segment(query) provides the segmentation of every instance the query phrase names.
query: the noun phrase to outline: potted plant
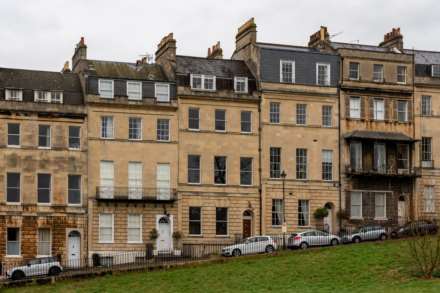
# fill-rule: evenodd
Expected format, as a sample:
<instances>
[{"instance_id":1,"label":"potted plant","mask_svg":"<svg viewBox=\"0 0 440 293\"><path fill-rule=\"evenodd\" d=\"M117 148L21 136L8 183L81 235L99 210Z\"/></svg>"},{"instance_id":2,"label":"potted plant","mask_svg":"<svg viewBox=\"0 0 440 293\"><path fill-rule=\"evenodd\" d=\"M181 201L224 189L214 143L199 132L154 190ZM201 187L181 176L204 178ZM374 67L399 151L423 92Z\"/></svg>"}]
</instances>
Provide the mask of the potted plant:
<instances>
[{"instance_id":1,"label":"potted plant","mask_svg":"<svg viewBox=\"0 0 440 293\"><path fill-rule=\"evenodd\" d=\"M156 240L159 236L159 234L156 228L153 228L149 233L149 237L152 242L153 246L153 255L157 255L156 242Z\"/></svg>"},{"instance_id":2,"label":"potted plant","mask_svg":"<svg viewBox=\"0 0 440 293\"><path fill-rule=\"evenodd\" d=\"M315 210L314 214L313 214L315 219L316 219L319 226L323 226L323 219L328 216L329 211L328 210L328 209L324 207L320 207Z\"/></svg>"},{"instance_id":3,"label":"potted plant","mask_svg":"<svg viewBox=\"0 0 440 293\"><path fill-rule=\"evenodd\" d=\"M174 242L174 253L176 256L180 256L181 254L181 243L182 233L179 231L174 231L172 235Z\"/></svg>"}]
</instances>

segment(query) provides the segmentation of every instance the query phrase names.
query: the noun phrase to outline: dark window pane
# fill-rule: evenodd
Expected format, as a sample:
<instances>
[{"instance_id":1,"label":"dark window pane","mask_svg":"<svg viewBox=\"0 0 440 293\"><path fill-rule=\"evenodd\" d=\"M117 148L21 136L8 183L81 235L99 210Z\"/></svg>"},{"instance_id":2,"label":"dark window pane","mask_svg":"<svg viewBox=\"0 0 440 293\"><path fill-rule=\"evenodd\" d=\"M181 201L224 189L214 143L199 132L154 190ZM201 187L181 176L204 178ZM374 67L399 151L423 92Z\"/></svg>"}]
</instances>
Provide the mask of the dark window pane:
<instances>
[{"instance_id":1,"label":"dark window pane","mask_svg":"<svg viewBox=\"0 0 440 293\"><path fill-rule=\"evenodd\" d=\"M201 208L199 207L190 207L189 210L189 234L194 235L200 235L201 233Z\"/></svg>"},{"instance_id":2,"label":"dark window pane","mask_svg":"<svg viewBox=\"0 0 440 293\"><path fill-rule=\"evenodd\" d=\"M216 156L214 159L214 182L217 184L226 184L226 157L222 156Z\"/></svg>"},{"instance_id":3,"label":"dark window pane","mask_svg":"<svg viewBox=\"0 0 440 293\"><path fill-rule=\"evenodd\" d=\"M19 146L20 144L20 125L16 123L9 123L8 126L8 145L11 146Z\"/></svg>"},{"instance_id":4,"label":"dark window pane","mask_svg":"<svg viewBox=\"0 0 440 293\"><path fill-rule=\"evenodd\" d=\"M20 174L18 173L7 173L7 202L20 202Z\"/></svg>"},{"instance_id":5,"label":"dark window pane","mask_svg":"<svg viewBox=\"0 0 440 293\"><path fill-rule=\"evenodd\" d=\"M270 177L273 178L280 178L281 174L281 148L273 147L271 147L270 150Z\"/></svg>"},{"instance_id":6,"label":"dark window pane","mask_svg":"<svg viewBox=\"0 0 440 293\"><path fill-rule=\"evenodd\" d=\"M251 132L251 120L252 112L248 111L242 111L241 114L241 131L244 132Z\"/></svg>"},{"instance_id":7,"label":"dark window pane","mask_svg":"<svg viewBox=\"0 0 440 293\"><path fill-rule=\"evenodd\" d=\"M191 183L200 183L200 156L196 155L188 155L188 182Z\"/></svg>"},{"instance_id":8,"label":"dark window pane","mask_svg":"<svg viewBox=\"0 0 440 293\"><path fill-rule=\"evenodd\" d=\"M226 111L224 110L215 109L215 130L221 131L225 131L226 127Z\"/></svg>"},{"instance_id":9,"label":"dark window pane","mask_svg":"<svg viewBox=\"0 0 440 293\"><path fill-rule=\"evenodd\" d=\"M228 209L226 208L216 208L216 235L227 235L228 233Z\"/></svg>"},{"instance_id":10,"label":"dark window pane","mask_svg":"<svg viewBox=\"0 0 440 293\"><path fill-rule=\"evenodd\" d=\"M41 147L50 147L50 126L48 125L39 125L39 133L38 146Z\"/></svg>"},{"instance_id":11,"label":"dark window pane","mask_svg":"<svg viewBox=\"0 0 440 293\"><path fill-rule=\"evenodd\" d=\"M75 149L79 149L80 147L80 127L78 126L69 126L69 148Z\"/></svg>"},{"instance_id":12,"label":"dark window pane","mask_svg":"<svg viewBox=\"0 0 440 293\"><path fill-rule=\"evenodd\" d=\"M169 120L167 119L158 119L157 122L157 140L163 140L168 141L169 139Z\"/></svg>"},{"instance_id":13,"label":"dark window pane","mask_svg":"<svg viewBox=\"0 0 440 293\"><path fill-rule=\"evenodd\" d=\"M68 203L71 204L80 204L81 202L81 176L79 175L68 175Z\"/></svg>"},{"instance_id":14,"label":"dark window pane","mask_svg":"<svg viewBox=\"0 0 440 293\"><path fill-rule=\"evenodd\" d=\"M240 184L243 185L251 185L252 183L252 158L240 158Z\"/></svg>"},{"instance_id":15,"label":"dark window pane","mask_svg":"<svg viewBox=\"0 0 440 293\"><path fill-rule=\"evenodd\" d=\"M38 174L37 179L38 183L38 203L50 203L50 193L51 179L51 175L49 174Z\"/></svg>"},{"instance_id":16,"label":"dark window pane","mask_svg":"<svg viewBox=\"0 0 440 293\"><path fill-rule=\"evenodd\" d=\"M306 179L307 177L307 150L305 149L296 149L296 178L299 179Z\"/></svg>"},{"instance_id":17,"label":"dark window pane","mask_svg":"<svg viewBox=\"0 0 440 293\"><path fill-rule=\"evenodd\" d=\"M275 102L271 102L270 105L270 111L269 113L270 123L280 123L280 103Z\"/></svg>"},{"instance_id":18,"label":"dark window pane","mask_svg":"<svg viewBox=\"0 0 440 293\"><path fill-rule=\"evenodd\" d=\"M129 139L135 139L137 140L142 138L141 132L142 130L142 122L141 118L130 117L129 120Z\"/></svg>"},{"instance_id":19,"label":"dark window pane","mask_svg":"<svg viewBox=\"0 0 440 293\"><path fill-rule=\"evenodd\" d=\"M190 129L194 129L198 130L199 128L199 109L197 108L189 108L188 113L188 126Z\"/></svg>"}]
</instances>

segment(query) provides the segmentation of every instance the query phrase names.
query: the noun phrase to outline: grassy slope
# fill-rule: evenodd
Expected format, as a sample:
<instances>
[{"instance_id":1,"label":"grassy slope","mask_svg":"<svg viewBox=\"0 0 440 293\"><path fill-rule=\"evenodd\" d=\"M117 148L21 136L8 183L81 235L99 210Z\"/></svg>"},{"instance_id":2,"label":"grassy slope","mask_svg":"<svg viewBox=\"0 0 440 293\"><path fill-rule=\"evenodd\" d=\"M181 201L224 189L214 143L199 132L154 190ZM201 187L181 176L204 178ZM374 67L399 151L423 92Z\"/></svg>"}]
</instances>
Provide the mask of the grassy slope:
<instances>
[{"instance_id":1,"label":"grassy slope","mask_svg":"<svg viewBox=\"0 0 440 293\"><path fill-rule=\"evenodd\" d=\"M269 291L280 292L432 292L440 292L440 279L434 280L423 280L413 277L409 267L407 252L407 244L403 241L389 241L382 243L363 243L358 245L342 246L334 248L313 249L306 251L285 252L275 256L242 257L223 264L207 264L195 267L178 268L167 271L128 273L79 281L63 281L51 286L33 286L6 290L6 292L111 292L208 292L265 292Z\"/></svg>"}]
</instances>

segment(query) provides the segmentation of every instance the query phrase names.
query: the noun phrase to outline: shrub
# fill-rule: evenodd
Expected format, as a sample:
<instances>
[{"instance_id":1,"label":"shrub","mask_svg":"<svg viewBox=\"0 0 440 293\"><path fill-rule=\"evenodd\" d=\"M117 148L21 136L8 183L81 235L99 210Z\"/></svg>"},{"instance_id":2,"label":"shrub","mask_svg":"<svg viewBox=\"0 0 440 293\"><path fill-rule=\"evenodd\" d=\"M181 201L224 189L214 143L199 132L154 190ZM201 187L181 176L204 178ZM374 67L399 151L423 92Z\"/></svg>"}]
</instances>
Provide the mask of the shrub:
<instances>
[{"instance_id":1,"label":"shrub","mask_svg":"<svg viewBox=\"0 0 440 293\"><path fill-rule=\"evenodd\" d=\"M183 235L182 234L180 231L177 231L173 232L173 233L172 237L177 240L181 239Z\"/></svg>"},{"instance_id":2,"label":"shrub","mask_svg":"<svg viewBox=\"0 0 440 293\"><path fill-rule=\"evenodd\" d=\"M440 235L435 236L423 235L423 236L411 238L408 243L411 260L417 268L418 272L426 279L431 279L436 270L440 268Z\"/></svg>"},{"instance_id":3,"label":"shrub","mask_svg":"<svg viewBox=\"0 0 440 293\"><path fill-rule=\"evenodd\" d=\"M321 207L323 208L317 208L314 213L314 218L317 219L322 219L328 216L329 212L327 208Z\"/></svg>"},{"instance_id":4,"label":"shrub","mask_svg":"<svg viewBox=\"0 0 440 293\"><path fill-rule=\"evenodd\" d=\"M153 228L150 232L149 234L150 238L150 240L155 240L159 237L159 233L158 233L157 229Z\"/></svg>"}]
</instances>

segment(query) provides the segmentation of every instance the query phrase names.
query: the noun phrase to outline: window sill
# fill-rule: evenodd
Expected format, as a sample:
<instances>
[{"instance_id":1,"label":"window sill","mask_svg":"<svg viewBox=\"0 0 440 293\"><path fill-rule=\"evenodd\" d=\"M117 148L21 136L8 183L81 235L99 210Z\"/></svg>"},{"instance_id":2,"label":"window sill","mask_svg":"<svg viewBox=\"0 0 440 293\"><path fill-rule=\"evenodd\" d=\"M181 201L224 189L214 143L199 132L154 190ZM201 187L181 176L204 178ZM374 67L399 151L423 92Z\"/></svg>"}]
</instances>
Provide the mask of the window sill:
<instances>
[{"instance_id":1,"label":"window sill","mask_svg":"<svg viewBox=\"0 0 440 293\"><path fill-rule=\"evenodd\" d=\"M142 138L129 138L126 140L130 141L134 141L137 142L138 141L142 141Z\"/></svg>"},{"instance_id":2,"label":"window sill","mask_svg":"<svg viewBox=\"0 0 440 293\"><path fill-rule=\"evenodd\" d=\"M228 235L215 235L215 238L230 238L230 236Z\"/></svg>"},{"instance_id":3,"label":"window sill","mask_svg":"<svg viewBox=\"0 0 440 293\"><path fill-rule=\"evenodd\" d=\"M36 258L51 257L53 256L51 255L36 255Z\"/></svg>"},{"instance_id":4,"label":"window sill","mask_svg":"<svg viewBox=\"0 0 440 293\"><path fill-rule=\"evenodd\" d=\"M7 145L7 148L13 148L18 149L16 148L21 148L21 146L19 145Z\"/></svg>"},{"instance_id":5,"label":"window sill","mask_svg":"<svg viewBox=\"0 0 440 293\"><path fill-rule=\"evenodd\" d=\"M202 238L203 236L203 234L188 234L188 237L195 238Z\"/></svg>"},{"instance_id":6,"label":"window sill","mask_svg":"<svg viewBox=\"0 0 440 293\"><path fill-rule=\"evenodd\" d=\"M243 134L247 135L252 134L252 131L247 132L249 131L240 131L241 134Z\"/></svg>"},{"instance_id":7,"label":"window sill","mask_svg":"<svg viewBox=\"0 0 440 293\"><path fill-rule=\"evenodd\" d=\"M99 96L101 99L105 99L109 100L110 99L114 99L114 96L110 97L107 97L99 95Z\"/></svg>"},{"instance_id":8,"label":"window sill","mask_svg":"<svg viewBox=\"0 0 440 293\"><path fill-rule=\"evenodd\" d=\"M215 129L214 131L218 133L225 133L228 131L224 130L219 130Z\"/></svg>"},{"instance_id":9,"label":"window sill","mask_svg":"<svg viewBox=\"0 0 440 293\"><path fill-rule=\"evenodd\" d=\"M21 202L6 202L7 206L8 205L16 206L21 205Z\"/></svg>"},{"instance_id":10,"label":"window sill","mask_svg":"<svg viewBox=\"0 0 440 293\"><path fill-rule=\"evenodd\" d=\"M70 207L82 207L82 203L77 204L73 204L67 203L67 206Z\"/></svg>"},{"instance_id":11,"label":"window sill","mask_svg":"<svg viewBox=\"0 0 440 293\"><path fill-rule=\"evenodd\" d=\"M209 89L195 88L191 88L192 91L203 92L216 92L216 89Z\"/></svg>"},{"instance_id":12,"label":"window sill","mask_svg":"<svg viewBox=\"0 0 440 293\"><path fill-rule=\"evenodd\" d=\"M6 253L5 257L8 258L22 258L22 255L7 255Z\"/></svg>"},{"instance_id":13,"label":"window sill","mask_svg":"<svg viewBox=\"0 0 440 293\"><path fill-rule=\"evenodd\" d=\"M251 183L252 184L241 184L238 186L243 187L251 187L255 186Z\"/></svg>"},{"instance_id":14,"label":"window sill","mask_svg":"<svg viewBox=\"0 0 440 293\"><path fill-rule=\"evenodd\" d=\"M214 183L215 186L227 186L227 184L225 183Z\"/></svg>"},{"instance_id":15,"label":"window sill","mask_svg":"<svg viewBox=\"0 0 440 293\"><path fill-rule=\"evenodd\" d=\"M71 151L79 151L82 149L78 148L70 148L69 146L68 150Z\"/></svg>"},{"instance_id":16,"label":"window sill","mask_svg":"<svg viewBox=\"0 0 440 293\"><path fill-rule=\"evenodd\" d=\"M363 220L363 217L350 217L350 220Z\"/></svg>"},{"instance_id":17,"label":"window sill","mask_svg":"<svg viewBox=\"0 0 440 293\"><path fill-rule=\"evenodd\" d=\"M145 242L141 241L127 241L127 244L142 244Z\"/></svg>"},{"instance_id":18,"label":"window sill","mask_svg":"<svg viewBox=\"0 0 440 293\"><path fill-rule=\"evenodd\" d=\"M52 206L52 204L50 203L37 203L37 206L48 207Z\"/></svg>"},{"instance_id":19,"label":"window sill","mask_svg":"<svg viewBox=\"0 0 440 293\"><path fill-rule=\"evenodd\" d=\"M52 148L50 147L43 147L39 146L38 149L45 150L49 150Z\"/></svg>"},{"instance_id":20,"label":"window sill","mask_svg":"<svg viewBox=\"0 0 440 293\"><path fill-rule=\"evenodd\" d=\"M172 141L170 140L156 140L156 142L163 143L168 143Z\"/></svg>"},{"instance_id":21,"label":"window sill","mask_svg":"<svg viewBox=\"0 0 440 293\"><path fill-rule=\"evenodd\" d=\"M200 132L200 129L198 129L188 128L188 131L199 132Z\"/></svg>"},{"instance_id":22,"label":"window sill","mask_svg":"<svg viewBox=\"0 0 440 293\"><path fill-rule=\"evenodd\" d=\"M99 241L98 244L114 244L113 240L112 242L103 242Z\"/></svg>"},{"instance_id":23,"label":"window sill","mask_svg":"<svg viewBox=\"0 0 440 293\"><path fill-rule=\"evenodd\" d=\"M102 137L101 135L100 139L107 140L114 140L114 137Z\"/></svg>"},{"instance_id":24,"label":"window sill","mask_svg":"<svg viewBox=\"0 0 440 293\"><path fill-rule=\"evenodd\" d=\"M201 182L188 182L187 184L196 186L201 185Z\"/></svg>"},{"instance_id":25,"label":"window sill","mask_svg":"<svg viewBox=\"0 0 440 293\"><path fill-rule=\"evenodd\" d=\"M375 216L374 220L377 221L386 221L389 219L385 217L386 218L376 218Z\"/></svg>"}]
</instances>

